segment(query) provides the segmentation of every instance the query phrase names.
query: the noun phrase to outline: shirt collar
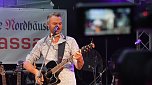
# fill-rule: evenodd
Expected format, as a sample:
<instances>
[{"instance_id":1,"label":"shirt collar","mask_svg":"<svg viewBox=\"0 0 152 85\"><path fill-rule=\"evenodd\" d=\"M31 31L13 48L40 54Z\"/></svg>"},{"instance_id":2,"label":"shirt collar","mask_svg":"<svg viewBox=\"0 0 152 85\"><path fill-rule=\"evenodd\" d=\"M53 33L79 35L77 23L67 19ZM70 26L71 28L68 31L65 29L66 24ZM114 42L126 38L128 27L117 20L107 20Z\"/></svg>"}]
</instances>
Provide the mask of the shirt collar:
<instances>
[{"instance_id":1,"label":"shirt collar","mask_svg":"<svg viewBox=\"0 0 152 85\"><path fill-rule=\"evenodd\" d=\"M56 44L59 44L62 43L66 41L66 39L65 36L62 33L60 33L60 38L59 41ZM49 41L49 43L51 43L51 37L48 35L48 38L47 41ZM55 44L54 45L55 45Z\"/></svg>"}]
</instances>

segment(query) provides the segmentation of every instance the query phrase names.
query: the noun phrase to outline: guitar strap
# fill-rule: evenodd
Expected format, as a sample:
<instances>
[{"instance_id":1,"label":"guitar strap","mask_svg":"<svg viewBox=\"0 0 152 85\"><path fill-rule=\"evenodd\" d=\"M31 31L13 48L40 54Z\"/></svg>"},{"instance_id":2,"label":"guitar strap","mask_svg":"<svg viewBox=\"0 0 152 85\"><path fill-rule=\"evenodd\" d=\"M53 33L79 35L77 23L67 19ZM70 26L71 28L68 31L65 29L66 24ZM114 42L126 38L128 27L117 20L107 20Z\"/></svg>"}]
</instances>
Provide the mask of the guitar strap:
<instances>
[{"instance_id":1,"label":"guitar strap","mask_svg":"<svg viewBox=\"0 0 152 85\"><path fill-rule=\"evenodd\" d=\"M59 44L58 47L58 61L56 62L60 63L62 60L64 53L65 45L66 41L64 42Z\"/></svg>"}]
</instances>

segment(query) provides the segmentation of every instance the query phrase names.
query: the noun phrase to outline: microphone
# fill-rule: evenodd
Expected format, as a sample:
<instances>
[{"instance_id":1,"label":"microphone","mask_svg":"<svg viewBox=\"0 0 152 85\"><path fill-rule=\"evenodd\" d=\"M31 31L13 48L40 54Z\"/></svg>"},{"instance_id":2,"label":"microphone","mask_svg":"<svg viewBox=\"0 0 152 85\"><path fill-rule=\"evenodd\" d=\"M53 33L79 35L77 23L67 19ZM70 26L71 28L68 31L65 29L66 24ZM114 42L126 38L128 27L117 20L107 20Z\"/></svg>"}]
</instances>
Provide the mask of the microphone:
<instances>
[{"instance_id":1,"label":"microphone","mask_svg":"<svg viewBox=\"0 0 152 85\"><path fill-rule=\"evenodd\" d=\"M54 27L54 31L52 36L55 36L57 31L59 28L57 25Z\"/></svg>"}]
</instances>

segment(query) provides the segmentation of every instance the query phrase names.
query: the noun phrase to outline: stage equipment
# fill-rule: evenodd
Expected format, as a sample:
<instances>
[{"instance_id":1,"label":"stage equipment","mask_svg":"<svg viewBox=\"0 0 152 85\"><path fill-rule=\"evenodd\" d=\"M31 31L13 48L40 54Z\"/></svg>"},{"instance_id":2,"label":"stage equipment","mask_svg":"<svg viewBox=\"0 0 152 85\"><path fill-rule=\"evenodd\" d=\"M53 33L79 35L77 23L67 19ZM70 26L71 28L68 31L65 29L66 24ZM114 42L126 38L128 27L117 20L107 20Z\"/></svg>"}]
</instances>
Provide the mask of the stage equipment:
<instances>
[{"instance_id":1,"label":"stage equipment","mask_svg":"<svg viewBox=\"0 0 152 85\"><path fill-rule=\"evenodd\" d=\"M17 76L17 85L22 85L23 81L22 83L22 75L23 65L23 61L18 61L15 72Z\"/></svg>"},{"instance_id":2,"label":"stage equipment","mask_svg":"<svg viewBox=\"0 0 152 85\"><path fill-rule=\"evenodd\" d=\"M84 60L85 64L84 62L83 70L88 71L93 73L93 78L94 76L93 81L89 84L91 85L99 83L103 83L101 82L102 78L103 71L104 73L106 69L104 69L104 67L103 63L104 63L102 58L103 58L100 53L96 50L95 49L91 49L90 52L83 54Z\"/></svg>"},{"instance_id":3,"label":"stage equipment","mask_svg":"<svg viewBox=\"0 0 152 85\"><path fill-rule=\"evenodd\" d=\"M136 49L139 50L152 50L152 29L151 28L147 29L149 28L139 28L141 29L137 29L136 34L136 39L137 39L135 43L136 45Z\"/></svg>"},{"instance_id":4,"label":"stage equipment","mask_svg":"<svg viewBox=\"0 0 152 85\"><path fill-rule=\"evenodd\" d=\"M76 5L77 9L77 24L78 28L82 28L83 29L79 29L79 34L83 36L102 36L113 35L111 36L118 35L127 35L132 33L133 29L133 12L134 4L128 3L79 3Z\"/></svg>"},{"instance_id":5,"label":"stage equipment","mask_svg":"<svg viewBox=\"0 0 152 85\"><path fill-rule=\"evenodd\" d=\"M58 29L58 26L55 26L54 28L53 35L52 35L50 40L51 40L50 44L47 44L48 48L45 56L40 69L39 70L37 77L40 78L42 75L42 71L44 67L46 60L46 58L48 55L49 50L52 44L53 39L55 38L57 34L56 33ZM48 35L47 35L44 40L44 44L45 43L47 38L48 38ZM36 79L35 85L37 84L37 80Z\"/></svg>"}]
</instances>

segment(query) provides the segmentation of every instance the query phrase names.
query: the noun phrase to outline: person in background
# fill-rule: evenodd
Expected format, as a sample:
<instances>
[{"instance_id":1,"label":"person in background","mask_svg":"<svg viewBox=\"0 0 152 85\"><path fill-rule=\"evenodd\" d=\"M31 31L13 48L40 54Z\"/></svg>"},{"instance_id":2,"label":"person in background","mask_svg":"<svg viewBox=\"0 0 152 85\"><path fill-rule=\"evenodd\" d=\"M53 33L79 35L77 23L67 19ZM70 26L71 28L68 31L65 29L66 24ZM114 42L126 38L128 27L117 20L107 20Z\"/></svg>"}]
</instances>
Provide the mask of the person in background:
<instances>
[{"instance_id":1,"label":"person in background","mask_svg":"<svg viewBox=\"0 0 152 85\"><path fill-rule=\"evenodd\" d=\"M102 26L103 24L101 20L97 19L93 21L93 25L92 29L93 29L95 33L100 33L102 30Z\"/></svg>"}]
</instances>

